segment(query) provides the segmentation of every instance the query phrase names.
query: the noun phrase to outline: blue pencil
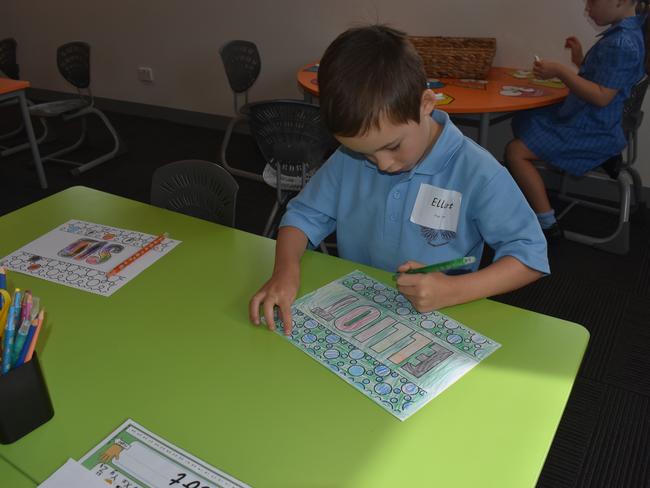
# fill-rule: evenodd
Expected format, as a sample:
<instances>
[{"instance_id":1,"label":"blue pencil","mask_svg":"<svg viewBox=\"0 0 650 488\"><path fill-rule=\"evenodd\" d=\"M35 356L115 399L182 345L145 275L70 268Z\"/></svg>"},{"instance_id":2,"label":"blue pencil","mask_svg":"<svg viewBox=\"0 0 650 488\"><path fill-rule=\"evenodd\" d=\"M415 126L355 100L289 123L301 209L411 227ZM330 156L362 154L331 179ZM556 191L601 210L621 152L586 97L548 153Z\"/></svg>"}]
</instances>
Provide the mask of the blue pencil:
<instances>
[{"instance_id":1,"label":"blue pencil","mask_svg":"<svg viewBox=\"0 0 650 488\"><path fill-rule=\"evenodd\" d=\"M2 362L2 374L7 374L11 367L12 352L13 348L15 331L15 323L16 311L13 306L12 306L9 312L4 332L4 344Z\"/></svg>"},{"instance_id":2,"label":"blue pencil","mask_svg":"<svg viewBox=\"0 0 650 488\"><path fill-rule=\"evenodd\" d=\"M0 289L2 289L6 290L7 283L6 282L6 271L4 267L0 267ZM3 298L0 294L0 308L2 308L3 304Z\"/></svg>"}]
</instances>

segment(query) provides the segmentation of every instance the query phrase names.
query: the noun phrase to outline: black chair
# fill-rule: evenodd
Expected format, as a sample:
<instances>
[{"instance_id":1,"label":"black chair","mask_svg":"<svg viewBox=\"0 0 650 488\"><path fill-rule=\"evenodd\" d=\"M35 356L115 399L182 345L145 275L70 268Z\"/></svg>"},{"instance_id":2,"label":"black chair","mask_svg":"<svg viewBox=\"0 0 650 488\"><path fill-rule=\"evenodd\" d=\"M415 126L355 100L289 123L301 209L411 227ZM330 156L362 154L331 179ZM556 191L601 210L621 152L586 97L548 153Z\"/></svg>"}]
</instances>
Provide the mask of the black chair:
<instances>
[{"instance_id":1,"label":"black chair","mask_svg":"<svg viewBox=\"0 0 650 488\"><path fill-rule=\"evenodd\" d=\"M323 126L318 106L295 100L274 100L253 103L242 107L242 116L248 120L252 135L266 163L260 174L248 173L256 179L263 181L277 190L276 200L262 234L270 237L273 233L275 220L288 201L289 197L302 189L308 180L336 148L338 143ZM242 171L233 169L228 163L226 155L230 134L226 134L222 148L222 163L227 170L236 175L242 175Z\"/></svg>"},{"instance_id":2,"label":"black chair","mask_svg":"<svg viewBox=\"0 0 650 488\"><path fill-rule=\"evenodd\" d=\"M233 92L235 114L239 113L238 98L241 93L244 97L244 104L248 104L248 92L257 79L261 69L261 60L257 47L253 42L242 40L232 40L221 47L219 51L230 86Z\"/></svg>"},{"instance_id":3,"label":"black chair","mask_svg":"<svg viewBox=\"0 0 650 488\"><path fill-rule=\"evenodd\" d=\"M557 216L559 221L573 208L578 205L617 215L618 219L617 227L611 234L601 237L565 230L564 234L566 239L585 244L616 254L626 254L629 249L630 215L632 207L632 196L637 209L644 209L645 205L641 178L637 170L633 167L638 155L638 131L643 119L642 105L650 80L646 74L633 88L631 95L625 102L622 121L623 129L628 141L625 158L620 154L611 157L595 170L591 171L580 177L571 176L563 172L561 185L558 198L570 204ZM584 180L593 180L610 183L616 183L618 187L618 203L616 208L585 197L579 197L569 192L569 184Z\"/></svg>"},{"instance_id":4,"label":"black chair","mask_svg":"<svg viewBox=\"0 0 650 488\"><path fill-rule=\"evenodd\" d=\"M220 166L211 162L200 160L184 160L167 164L157 169L153 175L150 201L153 205L202 219L233 227L235 223L235 210L238 185L232 176Z\"/></svg>"},{"instance_id":5,"label":"black chair","mask_svg":"<svg viewBox=\"0 0 650 488\"><path fill-rule=\"evenodd\" d=\"M57 50L57 66L61 75L77 89L78 97L30 106L30 115L44 119L59 118L65 122L81 118L81 134L79 139L73 144L42 157L43 161L50 160L75 165L72 174L77 175L109 160L125 150L124 145L113 126L103 112L95 107L94 100L90 87L90 46L83 42L71 42L60 46ZM113 148L108 152L86 163L60 159L59 156L65 155L79 148L85 140L87 132L87 124L86 117L92 114L96 115L104 124L113 138ZM25 149L27 145L21 145L11 149L2 154L10 154Z\"/></svg>"}]
</instances>

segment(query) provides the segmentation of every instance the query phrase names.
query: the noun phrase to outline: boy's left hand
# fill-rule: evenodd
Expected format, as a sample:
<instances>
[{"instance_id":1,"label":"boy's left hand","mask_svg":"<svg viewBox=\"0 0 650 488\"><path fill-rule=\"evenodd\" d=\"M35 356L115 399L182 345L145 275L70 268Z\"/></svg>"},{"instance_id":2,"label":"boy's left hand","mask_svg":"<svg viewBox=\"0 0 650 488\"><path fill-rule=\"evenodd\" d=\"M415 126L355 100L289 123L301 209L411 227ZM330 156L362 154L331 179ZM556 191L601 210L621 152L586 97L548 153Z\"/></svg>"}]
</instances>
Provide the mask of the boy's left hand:
<instances>
[{"instance_id":1,"label":"boy's left hand","mask_svg":"<svg viewBox=\"0 0 650 488\"><path fill-rule=\"evenodd\" d=\"M533 67L533 73L535 78L544 80L549 78L558 77L561 70L561 64L553 61L541 60L534 62Z\"/></svg>"},{"instance_id":2,"label":"boy's left hand","mask_svg":"<svg viewBox=\"0 0 650 488\"><path fill-rule=\"evenodd\" d=\"M409 261L398 267L398 272L401 273L397 279L397 288L411 303L416 310L421 313L425 313L445 307L454 304L452 284L453 278L441 272L436 272L420 274L404 274L410 269L416 269L426 265L413 261Z\"/></svg>"}]
</instances>

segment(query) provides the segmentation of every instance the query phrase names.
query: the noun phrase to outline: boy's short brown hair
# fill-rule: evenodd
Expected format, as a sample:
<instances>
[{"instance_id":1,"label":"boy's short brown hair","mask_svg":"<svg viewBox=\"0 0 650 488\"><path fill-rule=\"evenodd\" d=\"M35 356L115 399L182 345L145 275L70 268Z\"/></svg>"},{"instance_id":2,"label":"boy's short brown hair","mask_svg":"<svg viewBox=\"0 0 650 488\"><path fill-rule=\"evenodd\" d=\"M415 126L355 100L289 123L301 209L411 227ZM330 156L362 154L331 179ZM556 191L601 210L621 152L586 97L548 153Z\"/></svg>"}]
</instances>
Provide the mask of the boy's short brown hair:
<instances>
[{"instance_id":1,"label":"boy's short brown hair","mask_svg":"<svg viewBox=\"0 0 650 488\"><path fill-rule=\"evenodd\" d=\"M319 91L322 117L328 129L334 134L346 137L366 134L371 128L379 129L380 120L385 117L394 124L406 123L412 120L419 123L421 98L427 81L421 59L404 33L383 25L371 25L349 29L342 33L330 44L321 60L318 72Z\"/></svg>"}]
</instances>

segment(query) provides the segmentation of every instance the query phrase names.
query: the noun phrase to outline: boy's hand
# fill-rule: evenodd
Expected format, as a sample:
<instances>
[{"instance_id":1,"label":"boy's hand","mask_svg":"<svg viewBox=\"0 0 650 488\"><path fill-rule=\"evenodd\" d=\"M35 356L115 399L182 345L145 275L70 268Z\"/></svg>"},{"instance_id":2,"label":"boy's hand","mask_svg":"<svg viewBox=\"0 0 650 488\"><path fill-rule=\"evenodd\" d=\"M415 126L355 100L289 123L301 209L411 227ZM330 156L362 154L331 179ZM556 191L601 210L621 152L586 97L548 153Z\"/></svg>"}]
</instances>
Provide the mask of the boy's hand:
<instances>
[{"instance_id":1,"label":"boy's hand","mask_svg":"<svg viewBox=\"0 0 650 488\"><path fill-rule=\"evenodd\" d=\"M455 303L453 296L453 290L451 286L452 278L441 272L437 272L421 274L403 274L410 269L416 269L424 266L423 264L413 261L408 261L398 268L398 273L402 273L397 279L397 288L411 303L418 312L424 313L439 309Z\"/></svg>"},{"instance_id":2,"label":"boy's hand","mask_svg":"<svg viewBox=\"0 0 650 488\"><path fill-rule=\"evenodd\" d=\"M544 60L534 61L533 68L533 73L535 78L544 80L551 78L556 77L560 74L562 65L558 62Z\"/></svg>"},{"instance_id":3,"label":"boy's hand","mask_svg":"<svg viewBox=\"0 0 650 488\"><path fill-rule=\"evenodd\" d=\"M582 63L584 57L583 54L583 50L580 41L576 37L572 36L566 39L565 44L565 48L572 50L571 51L571 59L574 64L579 67Z\"/></svg>"},{"instance_id":4,"label":"boy's hand","mask_svg":"<svg viewBox=\"0 0 650 488\"><path fill-rule=\"evenodd\" d=\"M279 306L280 316L284 324L284 331L285 335L291 335L292 322L291 307L296 297L299 287L299 270L297 271L289 271L275 272L272 276L252 298L249 305L249 312L250 320L256 325L260 325L260 306L262 307L265 320L270 330L276 330L276 325L274 319L274 307Z\"/></svg>"}]
</instances>

